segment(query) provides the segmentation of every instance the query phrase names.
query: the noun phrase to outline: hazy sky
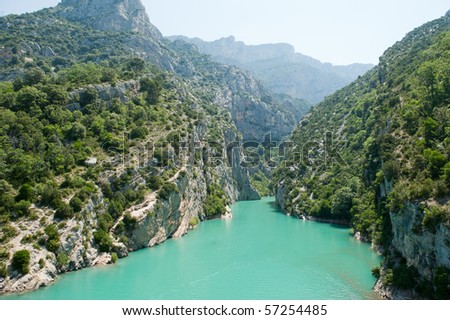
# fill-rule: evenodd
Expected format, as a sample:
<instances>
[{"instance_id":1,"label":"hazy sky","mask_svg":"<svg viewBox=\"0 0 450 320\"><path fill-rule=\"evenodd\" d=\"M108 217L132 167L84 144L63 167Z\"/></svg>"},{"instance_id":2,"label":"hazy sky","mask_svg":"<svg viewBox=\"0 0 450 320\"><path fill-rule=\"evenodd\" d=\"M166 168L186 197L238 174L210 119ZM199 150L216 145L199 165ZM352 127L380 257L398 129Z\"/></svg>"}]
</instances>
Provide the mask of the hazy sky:
<instances>
[{"instance_id":1,"label":"hazy sky","mask_svg":"<svg viewBox=\"0 0 450 320\"><path fill-rule=\"evenodd\" d=\"M146 6L151 20L161 31L165 35L183 35L211 40L232 35L248 44L287 42L295 46L296 51L309 55L322 61L337 64L346 64L356 62L377 63L380 55L390 46L402 38L408 32L426 22L444 15L450 8L449 0L296 0L141 0ZM1 0L0 10L3 14L33 11L58 4L59 0L21 0L17 1Z\"/></svg>"}]
</instances>

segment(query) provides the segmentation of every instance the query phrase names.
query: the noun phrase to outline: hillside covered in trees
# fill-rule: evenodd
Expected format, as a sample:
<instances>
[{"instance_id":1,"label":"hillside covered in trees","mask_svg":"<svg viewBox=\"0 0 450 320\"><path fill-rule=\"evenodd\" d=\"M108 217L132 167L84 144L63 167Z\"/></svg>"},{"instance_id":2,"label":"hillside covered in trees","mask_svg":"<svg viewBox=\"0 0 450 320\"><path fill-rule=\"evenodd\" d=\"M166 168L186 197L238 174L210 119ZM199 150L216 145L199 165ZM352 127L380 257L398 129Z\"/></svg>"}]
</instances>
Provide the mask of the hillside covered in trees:
<instances>
[{"instance_id":1,"label":"hillside covered in trees","mask_svg":"<svg viewBox=\"0 0 450 320\"><path fill-rule=\"evenodd\" d=\"M119 1L85 2L66 0L56 7L29 14L5 16L0 19L0 293L18 292L37 289L54 281L58 274L100 264L113 263L132 251L158 244L171 237L180 237L200 221L219 217L229 211L228 205L238 200L259 199L259 195L251 183L248 170L240 166L243 156L239 150L227 149L227 145L238 146L242 139L261 139L268 130L280 138L288 134L295 125L295 108L286 108L249 74L236 68L215 63L192 47L175 43L170 46L163 41L160 33L150 22L140 1ZM260 119L251 123L244 119Z\"/></svg>"},{"instance_id":2,"label":"hillside covered in trees","mask_svg":"<svg viewBox=\"0 0 450 320\"><path fill-rule=\"evenodd\" d=\"M336 220L349 222L359 237L374 244L385 254L385 262L380 270L374 268L374 274L381 277L376 288L388 297L399 297L406 292L424 297L449 298L450 290L449 228L450 224L450 13L415 30L385 52L376 68L316 106L294 131L292 137L293 142L285 161L275 172L277 200L285 212L321 220Z\"/></svg>"}]
</instances>

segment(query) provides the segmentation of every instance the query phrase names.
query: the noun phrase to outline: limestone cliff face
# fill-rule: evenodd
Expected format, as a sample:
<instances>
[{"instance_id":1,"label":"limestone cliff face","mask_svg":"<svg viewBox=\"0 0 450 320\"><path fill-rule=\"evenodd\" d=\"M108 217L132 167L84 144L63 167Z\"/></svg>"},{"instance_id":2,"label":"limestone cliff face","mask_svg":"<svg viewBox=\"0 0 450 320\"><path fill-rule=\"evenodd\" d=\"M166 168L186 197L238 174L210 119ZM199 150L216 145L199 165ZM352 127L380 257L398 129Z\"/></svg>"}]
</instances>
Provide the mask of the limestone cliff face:
<instances>
[{"instance_id":1,"label":"limestone cliff face","mask_svg":"<svg viewBox=\"0 0 450 320\"><path fill-rule=\"evenodd\" d=\"M101 253L95 246L89 230L96 225L96 210L104 205L103 198L101 194L94 200L90 200L86 207L84 219L81 221L74 219L67 221L64 228L60 229L60 238L61 246L58 250L59 255L63 254L66 258L66 261L57 261L55 253L47 251L45 248L38 248L30 244L22 244L20 240L25 236L30 235L39 230L43 221L51 221L53 213L49 209L43 208L34 208L39 220L33 221L29 221L24 224L28 231L20 234L9 244L12 251L16 251L18 247L30 251L30 272L24 276L15 271L8 278L0 278L0 294L11 293L17 293L35 290L39 288L53 283L59 274L97 265L104 265L111 262L111 255L108 253ZM42 266L38 261L46 261Z\"/></svg>"},{"instance_id":2,"label":"limestone cliff face","mask_svg":"<svg viewBox=\"0 0 450 320\"><path fill-rule=\"evenodd\" d=\"M168 199L160 201L155 198L149 205L148 209L139 213L131 212L132 216L137 218L138 222L136 228L130 232L129 242L128 246L130 250L136 250L157 245L163 242L170 237L179 237L185 234L189 227L189 221L203 211L202 205L202 201L206 196L206 189L205 182L200 179L192 179L192 173L186 173L186 175L177 179L176 184L179 191L171 193Z\"/></svg>"},{"instance_id":3,"label":"limestone cliff face","mask_svg":"<svg viewBox=\"0 0 450 320\"><path fill-rule=\"evenodd\" d=\"M288 199L286 191L286 188L281 184L277 186L275 197L276 198L276 202L280 207L283 212L286 212L286 199Z\"/></svg>"},{"instance_id":4,"label":"limestone cliff face","mask_svg":"<svg viewBox=\"0 0 450 320\"><path fill-rule=\"evenodd\" d=\"M122 40L122 47L127 48L132 56L139 56L156 65L164 69L172 72L177 69L183 69L184 73L189 72L189 63L184 63L183 68L180 66L183 62L161 42L162 36L160 32L150 21L145 9L140 0L63 0L59 5L50 10L58 15L63 17L70 21L87 25L94 29L99 30L118 32L133 32L134 34L127 35L126 39ZM89 43L88 38L85 42Z\"/></svg>"},{"instance_id":5,"label":"limestone cliff face","mask_svg":"<svg viewBox=\"0 0 450 320\"><path fill-rule=\"evenodd\" d=\"M244 140L264 141L264 135L271 134L272 138L278 142L289 134L296 124L294 117L289 117L289 114L281 110L274 110L273 107L263 101L254 99L254 97L248 96L244 91L233 96L230 110L236 125L244 135Z\"/></svg>"},{"instance_id":6,"label":"limestone cliff face","mask_svg":"<svg viewBox=\"0 0 450 320\"><path fill-rule=\"evenodd\" d=\"M419 205L408 202L400 213L390 213L391 218L393 234L392 246L406 258L408 264L415 266L423 278L430 279L436 267L439 266L450 268L450 249L449 245L450 233L447 227L440 223L434 232L424 228L416 231L414 229L415 226L422 223L425 212L421 210Z\"/></svg>"},{"instance_id":7,"label":"limestone cliff face","mask_svg":"<svg viewBox=\"0 0 450 320\"><path fill-rule=\"evenodd\" d=\"M159 40L162 36L158 29L151 24L144 7L140 0L63 0L58 7L60 9L59 14L70 20L83 23L89 25L95 29L117 31L133 31Z\"/></svg>"},{"instance_id":8,"label":"limestone cliff face","mask_svg":"<svg viewBox=\"0 0 450 320\"><path fill-rule=\"evenodd\" d=\"M225 189L230 198L233 199L242 201L249 200L257 200L261 199L259 194L251 184L249 176L250 176L249 168L241 165L244 156L241 147L230 151L228 155L228 162L226 169L230 172L223 172L224 167L220 168L223 184L221 185L227 186ZM225 134L225 142L227 146L238 140L237 132L229 129ZM238 196L234 198L233 193ZM228 178L232 176L232 179ZM234 188L237 191L233 191Z\"/></svg>"},{"instance_id":9,"label":"limestone cliff face","mask_svg":"<svg viewBox=\"0 0 450 320\"><path fill-rule=\"evenodd\" d=\"M230 203L240 200L251 200L260 199L259 195L253 188L250 183L247 170L240 166L242 154L238 151L233 153L231 164L224 161L221 165L205 170L205 164L202 162L196 165L192 162L170 180L177 185L177 190L171 193L167 199L160 199L150 196L148 202L143 206L141 205L130 211L131 216L137 219L137 226L128 233L129 239L128 250L136 250L157 245L165 241L169 238L178 238L186 234L191 226L190 222L194 219L205 220L203 205L206 198L208 185L215 183L222 187ZM194 138L195 142L204 145L207 128L201 125L195 129ZM230 142L235 141L237 134L235 130L227 130L225 134L225 141Z\"/></svg>"},{"instance_id":10,"label":"limestone cliff face","mask_svg":"<svg viewBox=\"0 0 450 320\"><path fill-rule=\"evenodd\" d=\"M183 61L191 61L191 71L190 78L199 81L198 73L205 72L221 86L210 92L215 104L221 105L228 109L236 126L243 137L244 141L250 141L263 142L265 135L270 133L274 139L279 141L291 133L297 123L297 120L305 113L299 114L290 107L284 108L283 103L276 99L270 91L258 80L250 73L236 67L210 62L211 60L203 58L199 60L198 56L201 55L195 46L180 40L169 43L169 47L177 53ZM305 107L309 109L309 105Z\"/></svg>"},{"instance_id":11,"label":"limestone cliff face","mask_svg":"<svg viewBox=\"0 0 450 320\"><path fill-rule=\"evenodd\" d=\"M426 228L420 227L424 218L425 213L420 205L408 202L400 212L390 213L393 237L389 250L391 256L398 257L406 260L406 265L415 267L418 272L421 279L428 281L433 279L435 272L438 267L443 267L450 268L450 232L447 226L442 223L437 225L433 231ZM375 286L375 290L382 296L389 299L421 298L413 290L403 290L383 283L386 276L384 272Z\"/></svg>"},{"instance_id":12,"label":"limestone cliff face","mask_svg":"<svg viewBox=\"0 0 450 320\"><path fill-rule=\"evenodd\" d=\"M297 123L295 115L288 110L283 108L278 102L272 99L271 95L264 86L248 73L233 67L225 67L224 78L225 84L222 90L216 93L215 98L215 102L225 106L230 112L236 126L242 134L245 141L253 141L262 142L267 134L271 134L272 138L278 141L290 134Z\"/></svg>"}]
</instances>

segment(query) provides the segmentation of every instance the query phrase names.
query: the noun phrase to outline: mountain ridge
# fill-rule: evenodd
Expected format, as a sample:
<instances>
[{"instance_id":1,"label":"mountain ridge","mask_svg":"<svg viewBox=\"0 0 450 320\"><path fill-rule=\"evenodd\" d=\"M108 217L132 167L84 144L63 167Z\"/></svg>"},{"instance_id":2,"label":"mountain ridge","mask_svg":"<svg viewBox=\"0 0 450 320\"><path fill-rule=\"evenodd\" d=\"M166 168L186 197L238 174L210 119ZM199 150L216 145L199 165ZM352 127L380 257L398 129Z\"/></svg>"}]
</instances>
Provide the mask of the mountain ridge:
<instances>
[{"instance_id":1,"label":"mountain ridge","mask_svg":"<svg viewBox=\"0 0 450 320\"><path fill-rule=\"evenodd\" d=\"M122 31L133 31L159 40L163 37L159 30L151 23L145 8L140 0L104 0L100 1L92 0L62 0L54 9L56 13L72 21L81 22L99 30Z\"/></svg>"},{"instance_id":2,"label":"mountain ridge","mask_svg":"<svg viewBox=\"0 0 450 320\"><path fill-rule=\"evenodd\" d=\"M323 63L311 57L295 52L295 48L291 45L286 43L254 45L247 45L241 41L236 41L235 37L231 36L210 42L204 41L199 38L190 38L183 36L170 36L165 38L172 41L177 40L182 40L196 45L202 53L210 55L216 61L227 64L235 65L248 70L252 72L268 86L273 92L287 94L314 103L321 101L324 97L354 80L368 70L374 66L370 64L353 64L346 66L335 66L329 63Z\"/></svg>"}]
</instances>

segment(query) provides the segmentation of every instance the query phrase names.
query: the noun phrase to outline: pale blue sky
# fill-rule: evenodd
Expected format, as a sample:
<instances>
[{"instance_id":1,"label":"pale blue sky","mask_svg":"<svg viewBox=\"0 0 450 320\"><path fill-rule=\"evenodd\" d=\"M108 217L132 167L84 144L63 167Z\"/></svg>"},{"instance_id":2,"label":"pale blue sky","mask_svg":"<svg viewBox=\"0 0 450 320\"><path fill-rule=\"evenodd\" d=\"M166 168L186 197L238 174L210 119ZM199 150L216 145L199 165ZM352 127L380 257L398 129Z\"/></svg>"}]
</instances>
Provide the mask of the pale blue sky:
<instances>
[{"instance_id":1,"label":"pale blue sky","mask_svg":"<svg viewBox=\"0 0 450 320\"><path fill-rule=\"evenodd\" d=\"M322 61L338 64L346 64L354 62L364 62L377 63L379 57L386 49L404 36L408 32L426 22L444 15L450 8L448 0L310 0L154 0L143 0L152 22L165 35L181 34L192 37L199 37L206 40L213 40L231 35L249 44L286 42L294 45L297 51L309 55ZM0 13L21 13L55 5L60 0L21 0L17 1L1 0Z\"/></svg>"}]
</instances>

